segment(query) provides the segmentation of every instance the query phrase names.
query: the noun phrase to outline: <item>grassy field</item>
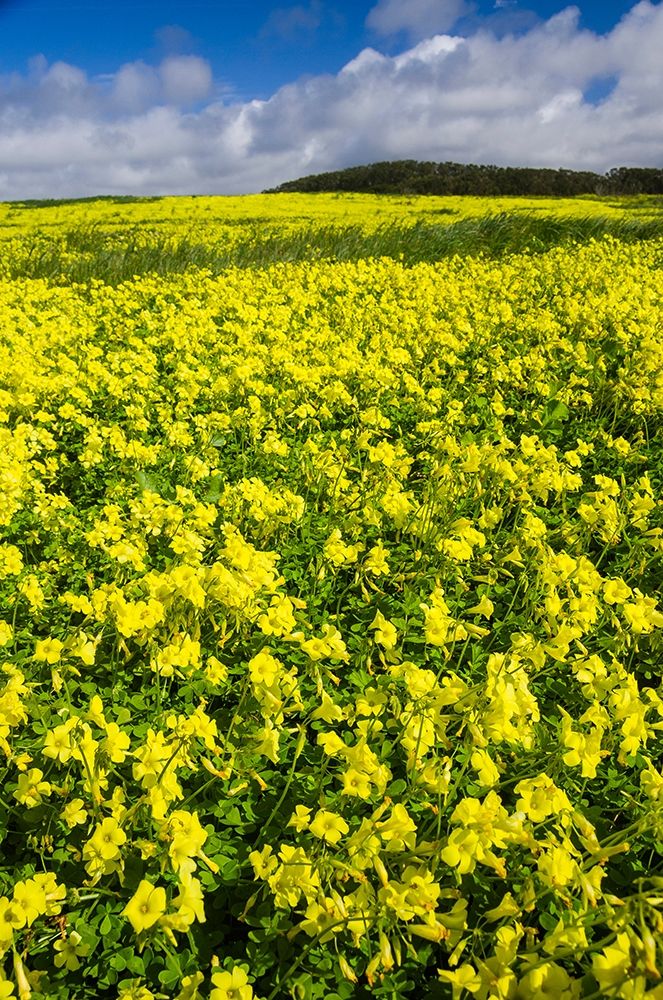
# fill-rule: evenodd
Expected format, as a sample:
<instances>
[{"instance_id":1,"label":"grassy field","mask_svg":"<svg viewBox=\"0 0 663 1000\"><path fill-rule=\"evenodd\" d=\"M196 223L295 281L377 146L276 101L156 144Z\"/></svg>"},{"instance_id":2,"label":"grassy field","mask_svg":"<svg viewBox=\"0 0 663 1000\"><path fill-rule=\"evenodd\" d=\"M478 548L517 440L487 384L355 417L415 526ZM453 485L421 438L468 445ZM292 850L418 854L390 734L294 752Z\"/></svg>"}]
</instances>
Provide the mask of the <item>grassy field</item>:
<instances>
[{"instance_id":1,"label":"grassy field","mask_svg":"<svg viewBox=\"0 0 663 1000\"><path fill-rule=\"evenodd\" d=\"M426 1000L661 999L663 904L662 608L663 215L656 199L543 201L288 195L0 205L0 747L4 759L0 814L0 997L198 1000L340 1000L413 997Z\"/></svg>"},{"instance_id":2,"label":"grassy field","mask_svg":"<svg viewBox=\"0 0 663 1000\"><path fill-rule=\"evenodd\" d=\"M663 235L663 199L654 197L560 199L413 197L320 194L193 198L114 199L0 204L0 273L7 278L44 278L58 283L87 282L97 279L116 284L142 274L168 274L203 268L217 274L230 267L265 267L279 263L321 260L357 260L374 257L391 257L407 265L461 255L501 256L512 253L541 252L556 246L577 244L607 236L630 242Z\"/></svg>"},{"instance_id":3,"label":"grassy field","mask_svg":"<svg viewBox=\"0 0 663 1000\"><path fill-rule=\"evenodd\" d=\"M315 195L301 194L128 198L81 199L0 203L0 231L34 228L75 228L82 224L124 229L131 226L187 229L201 223L209 233L216 225L222 228L258 224L264 227L279 224L291 228L312 223L316 225L359 225L370 228L391 222L406 223L474 218L508 212L560 217L660 217L663 210L663 198L656 196L545 198L452 196L406 196L320 193Z\"/></svg>"}]
</instances>

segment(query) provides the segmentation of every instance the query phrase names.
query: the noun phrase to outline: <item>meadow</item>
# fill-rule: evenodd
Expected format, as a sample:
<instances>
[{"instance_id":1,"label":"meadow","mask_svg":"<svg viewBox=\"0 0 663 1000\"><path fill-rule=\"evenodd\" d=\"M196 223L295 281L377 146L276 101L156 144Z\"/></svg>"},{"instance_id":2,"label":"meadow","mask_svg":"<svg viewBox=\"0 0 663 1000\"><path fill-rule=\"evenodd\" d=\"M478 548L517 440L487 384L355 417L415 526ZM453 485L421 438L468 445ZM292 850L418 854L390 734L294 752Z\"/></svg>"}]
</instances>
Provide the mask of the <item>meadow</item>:
<instances>
[{"instance_id":1,"label":"meadow","mask_svg":"<svg viewBox=\"0 0 663 1000\"><path fill-rule=\"evenodd\" d=\"M551 200L268 195L239 198L172 198L0 204L0 847L0 997L142 1000L399 1000L663 999L663 691L660 678L663 649L663 203L657 198Z\"/></svg>"}]
</instances>

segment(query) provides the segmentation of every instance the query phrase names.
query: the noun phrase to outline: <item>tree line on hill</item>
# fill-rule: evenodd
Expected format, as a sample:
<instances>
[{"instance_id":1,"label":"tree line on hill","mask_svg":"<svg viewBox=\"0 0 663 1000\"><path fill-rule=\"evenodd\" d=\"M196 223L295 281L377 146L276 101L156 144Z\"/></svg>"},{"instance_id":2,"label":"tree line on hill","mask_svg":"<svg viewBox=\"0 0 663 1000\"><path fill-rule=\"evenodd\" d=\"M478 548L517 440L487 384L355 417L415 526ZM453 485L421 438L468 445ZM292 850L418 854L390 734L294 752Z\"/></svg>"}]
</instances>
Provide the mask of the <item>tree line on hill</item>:
<instances>
[{"instance_id":1,"label":"tree line on hill","mask_svg":"<svg viewBox=\"0 0 663 1000\"><path fill-rule=\"evenodd\" d=\"M604 195L663 195L663 168L620 167L611 169L605 174L577 170L431 162L402 160L381 162L307 176L284 183L263 193L312 192L345 192L390 194L564 196L589 194Z\"/></svg>"}]
</instances>

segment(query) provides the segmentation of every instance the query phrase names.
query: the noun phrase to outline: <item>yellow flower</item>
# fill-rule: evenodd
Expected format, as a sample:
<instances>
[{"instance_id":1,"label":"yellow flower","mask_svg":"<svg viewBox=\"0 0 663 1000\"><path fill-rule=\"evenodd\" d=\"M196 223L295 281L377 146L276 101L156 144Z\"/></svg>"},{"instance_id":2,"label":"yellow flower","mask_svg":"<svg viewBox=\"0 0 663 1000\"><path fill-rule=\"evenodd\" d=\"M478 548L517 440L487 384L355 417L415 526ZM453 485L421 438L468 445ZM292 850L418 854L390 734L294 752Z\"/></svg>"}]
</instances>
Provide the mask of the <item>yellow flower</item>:
<instances>
[{"instance_id":1,"label":"yellow flower","mask_svg":"<svg viewBox=\"0 0 663 1000\"><path fill-rule=\"evenodd\" d=\"M71 647L71 653L81 659L84 664L90 666L94 664L95 660L97 643L89 638L85 632L81 630L76 637Z\"/></svg>"},{"instance_id":2,"label":"yellow flower","mask_svg":"<svg viewBox=\"0 0 663 1000\"><path fill-rule=\"evenodd\" d=\"M604 996L629 996L636 997L645 996L642 988L636 990L635 982L627 994L622 989L632 978L631 942L628 933L617 934L616 942L604 948L601 954L594 955L592 961L592 971ZM641 988L644 984L644 976L636 978L640 980Z\"/></svg>"},{"instance_id":3,"label":"yellow flower","mask_svg":"<svg viewBox=\"0 0 663 1000\"><path fill-rule=\"evenodd\" d=\"M612 579L604 581L603 590L604 601L610 604L622 604L630 598L632 594L631 588L621 579Z\"/></svg>"},{"instance_id":4,"label":"yellow flower","mask_svg":"<svg viewBox=\"0 0 663 1000\"><path fill-rule=\"evenodd\" d=\"M235 967L231 972L225 971L213 972L212 977L213 988L210 994L210 1000L250 1000L253 996L253 989L248 983L247 973L241 967Z\"/></svg>"},{"instance_id":5,"label":"yellow flower","mask_svg":"<svg viewBox=\"0 0 663 1000\"><path fill-rule=\"evenodd\" d=\"M146 880L142 880L139 885L134 895L122 912L130 921L137 934L153 926L166 911L166 896L165 889L161 887L156 887Z\"/></svg>"},{"instance_id":6,"label":"yellow flower","mask_svg":"<svg viewBox=\"0 0 663 1000\"><path fill-rule=\"evenodd\" d=\"M104 860L114 860L120 856L120 848L126 841L126 835L115 818L107 817L97 826L92 836L85 846Z\"/></svg>"},{"instance_id":7,"label":"yellow flower","mask_svg":"<svg viewBox=\"0 0 663 1000\"><path fill-rule=\"evenodd\" d=\"M71 732L76 726L78 722L78 718L71 718L64 723L47 732L44 742L44 746L42 752L44 756L56 760L60 763L66 763L72 755L74 749L71 742Z\"/></svg>"},{"instance_id":8,"label":"yellow flower","mask_svg":"<svg viewBox=\"0 0 663 1000\"><path fill-rule=\"evenodd\" d=\"M484 749L478 748L473 751L471 758L471 762L472 766L477 772L481 784L486 787L490 787L498 783L500 778L500 773L489 754Z\"/></svg>"},{"instance_id":9,"label":"yellow flower","mask_svg":"<svg viewBox=\"0 0 663 1000\"><path fill-rule=\"evenodd\" d=\"M601 760L609 752L601 750L601 745L604 731L601 726L595 726L588 735L573 731L571 716L559 706L559 710L563 717L560 736L563 746L567 748L567 752L563 756L564 763L571 767L580 765L582 777L596 778L596 770Z\"/></svg>"},{"instance_id":10,"label":"yellow flower","mask_svg":"<svg viewBox=\"0 0 663 1000\"><path fill-rule=\"evenodd\" d=\"M481 598L478 604L469 609L469 614L479 614L489 618L491 617L494 611L494 603L484 594Z\"/></svg>"},{"instance_id":11,"label":"yellow flower","mask_svg":"<svg viewBox=\"0 0 663 1000\"><path fill-rule=\"evenodd\" d=\"M398 639L397 631L392 622L387 619L378 610L369 628L375 629L374 639L376 643L380 645L387 651L393 650L396 646Z\"/></svg>"},{"instance_id":12,"label":"yellow flower","mask_svg":"<svg viewBox=\"0 0 663 1000\"><path fill-rule=\"evenodd\" d=\"M364 569L376 576L387 574L389 571L389 566L387 561L388 553L386 549L382 546L381 541L368 551L366 559L364 563Z\"/></svg>"},{"instance_id":13,"label":"yellow flower","mask_svg":"<svg viewBox=\"0 0 663 1000\"><path fill-rule=\"evenodd\" d=\"M25 773L20 774L18 780L18 786L13 795L19 802L28 808L32 808L41 804L43 797L50 795L51 789L51 785L48 781L43 781L43 773L39 768L34 768Z\"/></svg>"},{"instance_id":14,"label":"yellow flower","mask_svg":"<svg viewBox=\"0 0 663 1000\"><path fill-rule=\"evenodd\" d=\"M520 797L516 803L516 808L527 815L532 822L539 823L551 815L558 814L571 809L571 804L566 794L557 787L552 780L544 773L535 778L521 781L515 787L515 791Z\"/></svg>"},{"instance_id":15,"label":"yellow flower","mask_svg":"<svg viewBox=\"0 0 663 1000\"><path fill-rule=\"evenodd\" d=\"M21 571L23 567L23 559L20 551L16 546L3 543L0 546L0 580L12 575L18 575Z\"/></svg>"},{"instance_id":16,"label":"yellow flower","mask_svg":"<svg viewBox=\"0 0 663 1000\"><path fill-rule=\"evenodd\" d=\"M565 886L578 874L577 864L567 850L560 846L552 846L548 851L544 851L537 860L538 869L543 881L554 888Z\"/></svg>"},{"instance_id":17,"label":"yellow flower","mask_svg":"<svg viewBox=\"0 0 663 1000\"><path fill-rule=\"evenodd\" d=\"M381 838L389 844L389 850L413 849L416 841L416 824L409 815L405 807L401 803L397 803L393 806L390 818L378 823L377 828Z\"/></svg>"},{"instance_id":18,"label":"yellow flower","mask_svg":"<svg viewBox=\"0 0 663 1000\"><path fill-rule=\"evenodd\" d=\"M90 946L82 942L82 938L78 932L72 931L67 938L57 940L54 945L54 948L57 953L54 958L54 963L56 967L66 966L68 970L74 971L81 967L79 957L84 957L89 953Z\"/></svg>"},{"instance_id":19,"label":"yellow flower","mask_svg":"<svg viewBox=\"0 0 663 1000\"><path fill-rule=\"evenodd\" d=\"M288 823L288 826L293 826L297 832L301 832L307 828L311 814L311 810L301 805L297 805Z\"/></svg>"},{"instance_id":20,"label":"yellow flower","mask_svg":"<svg viewBox=\"0 0 663 1000\"><path fill-rule=\"evenodd\" d=\"M118 993L117 1000L156 1000L155 995L148 988L135 983L126 988L124 988Z\"/></svg>"},{"instance_id":21,"label":"yellow flower","mask_svg":"<svg viewBox=\"0 0 663 1000\"><path fill-rule=\"evenodd\" d=\"M656 628L663 628L663 614L657 608L657 599L645 595L636 588L634 601L623 604L623 609L624 616L630 625L632 630L636 634L648 634Z\"/></svg>"},{"instance_id":22,"label":"yellow flower","mask_svg":"<svg viewBox=\"0 0 663 1000\"><path fill-rule=\"evenodd\" d=\"M466 874L473 871L476 865L477 855L481 853L480 848L479 836L471 830L456 830L451 833L447 846L441 852L441 859L451 867L457 868L460 874Z\"/></svg>"},{"instance_id":23,"label":"yellow flower","mask_svg":"<svg viewBox=\"0 0 663 1000\"><path fill-rule=\"evenodd\" d=\"M271 635L282 636L290 634L296 626L296 621L293 614L295 606L287 595L277 595L272 598L270 605L264 614L259 617L258 624L265 635Z\"/></svg>"},{"instance_id":24,"label":"yellow flower","mask_svg":"<svg viewBox=\"0 0 663 1000\"><path fill-rule=\"evenodd\" d=\"M13 903L22 910L25 915L26 926L31 926L40 915L45 914L48 908L45 889L34 878L16 883L13 893Z\"/></svg>"},{"instance_id":25,"label":"yellow flower","mask_svg":"<svg viewBox=\"0 0 663 1000\"><path fill-rule=\"evenodd\" d=\"M453 971L449 970L438 970L439 978L443 981L450 983L452 986L452 994L453 1000L458 1000L466 990L472 994L478 992L482 985L482 980L473 967L469 964L463 964Z\"/></svg>"},{"instance_id":26,"label":"yellow flower","mask_svg":"<svg viewBox=\"0 0 663 1000\"><path fill-rule=\"evenodd\" d=\"M367 774L359 771L352 767L344 771L343 776L343 793L347 795L356 796L360 798L365 799L369 797L371 793L371 783Z\"/></svg>"},{"instance_id":27,"label":"yellow flower","mask_svg":"<svg viewBox=\"0 0 663 1000\"><path fill-rule=\"evenodd\" d=\"M77 825L85 822L87 817L87 813L85 809L83 800L79 798L75 798L65 805L61 814L62 818L70 829Z\"/></svg>"},{"instance_id":28,"label":"yellow flower","mask_svg":"<svg viewBox=\"0 0 663 1000\"><path fill-rule=\"evenodd\" d=\"M198 988L204 981L204 976L202 972L197 972L192 975L183 977L181 981L181 989L174 1000L199 1000L200 995Z\"/></svg>"},{"instance_id":29,"label":"yellow flower","mask_svg":"<svg viewBox=\"0 0 663 1000\"><path fill-rule=\"evenodd\" d=\"M254 684L263 684L268 687L273 685L282 668L280 661L267 651L263 649L249 661L249 671L251 679Z\"/></svg>"},{"instance_id":30,"label":"yellow flower","mask_svg":"<svg viewBox=\"0 0 663 1000\"><path fill-rule=\"evenodd\" d=\"M14 929L19 929L25 926L26 922L26 910L14 900L10 900L4 896L0 898L0 942L11 939Z\"/></svg>"},{"instance_id":31,"label":"yellow flower","mask_svg":"<svg viewBox=\"0 0 663 1000\"><path fill-rule=\"evenodd\" d=\"M178 911L178 917L184 918L188 925L196 920L201 923L205 922L204 900L201 884L198 880L185 873L180 874L181 883L180 892L174 901Z\"/></svg>"},{"instance_id":32,"label":"yellow flower","mask_svg":"<svg viewBox=\"0 0 663 1000\"><path fill-rule=\"evenodd\" d=\"M363 716L369 716L373 715L377 716L381 714L388 700L387 695L383 692L373 687L368 687L356 698L356 710L358 715Z\"/></svg>"},{"instance_id":33,"label":"yellow flower","mask_svg":"<svg viewBox=\"0 0 663 1000\"><path fill-rule=\"evenodd\" d=\"M106 738L102 741L101 746L112 763L122 763L125 759L130 746L130 737L120 729L116 722L111 722L106 725Z\"/></svg>"},{"instance_id":34,"label":"yellow flower","mask_svg":"<svg viewBox=\"0 0 663 1000\"><path fill-rule=\"evenodd\" d=\"M265 845L261 851L254 851L249 854L249 860L253 867L254 873L256 879L267 879L275 871L278 866L278 861L273 855L273 848L269 845Z\"/></svg>"},{"instance_id":35,"label":"yellow flower","mask_svg":"<svg viewBox=\"0 0 663 1000\"><path fill-rule=\"evenodd\" d=\"M48 638L43 640L38 640L35 646L34 659L40 662L45 662L52 665L58 662L61 658L61 653L63 648L63 644L59 639Z\"/></svg>"},{"instance_id":36,"label":"yellow flower","mask_svg":"<svg viewBox=\"0 0 663 1000\"><path fill-rule=\"evenodd\" d=\"M227 680L228 676L228 668L223 664L214 656L208 656L206 662L205 671L205 676L208 682L213 686L219 686Z\"/></svg>"},{"instance_id":37,"label":"yellow flower","mask_svg":"<svg viewBox=\"0 0 663 1000\"><path fill-rule=\"evenodd\" d=\"M349 831L349 827L343 818L332 812L320 808L311 824L309 830L316 836L331 844L337 844L341 837Z\"/></svg>"}]
</instances>

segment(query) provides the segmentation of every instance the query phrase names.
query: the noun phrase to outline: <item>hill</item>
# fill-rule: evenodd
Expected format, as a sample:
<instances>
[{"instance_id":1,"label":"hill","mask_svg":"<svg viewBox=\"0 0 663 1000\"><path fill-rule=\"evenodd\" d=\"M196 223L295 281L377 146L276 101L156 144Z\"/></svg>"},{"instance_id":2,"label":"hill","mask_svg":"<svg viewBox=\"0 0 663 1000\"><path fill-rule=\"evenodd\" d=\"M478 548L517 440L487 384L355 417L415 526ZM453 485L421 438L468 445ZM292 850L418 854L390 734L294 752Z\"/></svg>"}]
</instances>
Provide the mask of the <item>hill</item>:
<instances>
[{"instance_id":1,"label":"hill","mask_svg":"<svg viewBox=\"0 0 663 1000\"><path fill-rule=\"evenodd\" d=\"M615 167L605 174L561 169L427 162L412 160L382 162L302 177L282 184L263 193L312 192L342 192L390 194L564 196L578 195L663 194L663 168Z\"/></svg>"}]
</instances>

